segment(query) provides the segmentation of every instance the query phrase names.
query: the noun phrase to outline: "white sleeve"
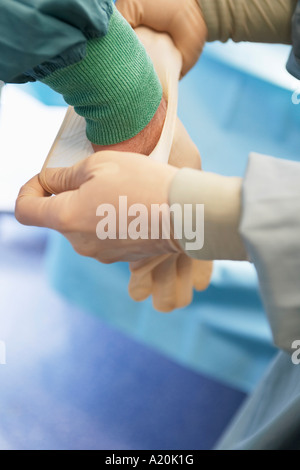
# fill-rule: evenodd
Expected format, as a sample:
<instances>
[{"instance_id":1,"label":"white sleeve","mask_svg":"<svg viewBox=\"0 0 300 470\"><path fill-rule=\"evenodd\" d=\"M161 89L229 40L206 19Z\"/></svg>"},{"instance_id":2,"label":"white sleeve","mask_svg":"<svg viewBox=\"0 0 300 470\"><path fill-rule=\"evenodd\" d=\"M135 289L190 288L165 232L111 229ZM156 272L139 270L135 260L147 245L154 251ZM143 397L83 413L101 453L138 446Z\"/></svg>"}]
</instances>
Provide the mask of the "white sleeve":
<instances>
[{"instance_id":1,"label":"white sleeve","mask_svg":"<svg viewBox=\"0 0 300 470\"><path fill-rule=\"evenodd\" d=\"M251 259L255 265L259 278L261 294L271 327L275 344L283 350L290 351L294 340L300 340L300 162L287 161L256 154L250 156L248 167L242 189L243 209L240 231Z\"/></svg>"}]
</instances>

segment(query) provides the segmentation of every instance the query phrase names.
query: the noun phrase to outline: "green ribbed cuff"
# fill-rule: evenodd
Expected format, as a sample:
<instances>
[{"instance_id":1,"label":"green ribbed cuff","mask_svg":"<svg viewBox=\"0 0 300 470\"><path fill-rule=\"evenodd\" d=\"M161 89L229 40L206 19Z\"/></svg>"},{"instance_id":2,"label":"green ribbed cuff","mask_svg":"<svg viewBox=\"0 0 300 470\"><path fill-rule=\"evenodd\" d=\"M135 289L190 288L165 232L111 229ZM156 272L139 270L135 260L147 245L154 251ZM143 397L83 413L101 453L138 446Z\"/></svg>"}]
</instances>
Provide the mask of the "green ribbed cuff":
<instances>
[{"instance_id":1,"label":"green ribbed cuff","mask_svg":"<svg viewBox=\"0 0 300 470\"><path fill-rule=\"evenodd\" d=\"M75 108L76 112L86 119L86 133L88 138L92 143L100 145L109 145L125 141L133 137L143 130L150 122L157 110L162 98L162 88L150 58L146 52L144 47L130 26L114 6L107 35L103 38L87 41L87 50L85 58L76 64L63 68L52 73L42 80L46 84L62 95L67 103Z\"/></svg>"}]
</instances>

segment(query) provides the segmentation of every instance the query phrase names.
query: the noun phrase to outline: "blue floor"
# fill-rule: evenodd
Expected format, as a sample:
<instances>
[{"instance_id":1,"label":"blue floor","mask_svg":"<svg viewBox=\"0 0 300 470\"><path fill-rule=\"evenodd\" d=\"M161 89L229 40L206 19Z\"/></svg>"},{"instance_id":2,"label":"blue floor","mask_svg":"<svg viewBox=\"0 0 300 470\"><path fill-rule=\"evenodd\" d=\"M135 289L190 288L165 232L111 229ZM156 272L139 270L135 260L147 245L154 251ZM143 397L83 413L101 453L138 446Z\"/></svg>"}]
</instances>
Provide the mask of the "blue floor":
<instances>
[{"instance_id":1,"label":"blue floor","mask_svg":"<svg viewBox=\"0 0 300 470\"><path fill-rule=\"evenodd\" d=\"M133 449L161 450L166 449L176 450L211 449L245 398L245 394L221 383L182 366L103 322L98 318L72 306L49 287L44 262L44 255L47 244L47 234L44 230L22 227L10 216L0 215L0 340L6 343L6 365L0 365L0 449L30 450L65 449L69 450L90 449L120 450Z\"/></svg>"}]
</instances>

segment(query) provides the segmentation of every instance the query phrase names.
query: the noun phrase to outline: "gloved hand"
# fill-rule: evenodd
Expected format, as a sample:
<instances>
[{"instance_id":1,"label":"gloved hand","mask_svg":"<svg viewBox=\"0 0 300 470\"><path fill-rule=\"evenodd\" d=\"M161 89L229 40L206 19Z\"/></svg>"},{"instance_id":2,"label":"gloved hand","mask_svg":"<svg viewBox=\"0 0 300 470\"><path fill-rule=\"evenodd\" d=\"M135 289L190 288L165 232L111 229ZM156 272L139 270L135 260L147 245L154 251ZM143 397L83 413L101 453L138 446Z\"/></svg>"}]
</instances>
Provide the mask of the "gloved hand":
<instances>
[{"instance_id":1,"label":"gloved hand","mask_svg":"<svg viewBox=\"0 0 300 470\"><path fill-rule=\"evenodd\" d=\"M142 25L146 26L156 31L169 33L173 40L175 45L182 55L183 60L182 77L194 66L201 54L207 37L207 28L205 23L199 6L196 0L117 0L116 4L117 8L133 28Z\"/></svg>"},{"instance_id":2,"label":"gloved hand","mask_svg":"<svg viewBox=\"0 0 300 470\"><path fill-rule=\"evenodd\" d=\"M211 278L213 263L209 261L196 260L189 257L184 253L176 253L172 254L166 254L143 260L130 263L131 276L129 286L129 295L136 301L143 301L151 295L154 308L159 311L164 312L169 312L175 309L185 307L191 303L193 296L193 289L200 291L205 290L208 286ZM188 134L182 123L177 119L176 127L171 151L169 159L169 163L174 166L179 168L184 167L189 167L197 170L201 170L201 158L197 148Z\"/></svg>"},{"instance_id":3,"label":"gloved hand","mask_svg":"<svg viewBox=\"0 0 300 470\"><path fill-rule=\"evenodd\" d=\"M30 180L20 191L16 204L16 217L22 224L47 227L57 230L68 239L79 254L94 258L104 263L120 261L133 261L165 254L181 252L180 246L171 239L152 239L151 230L158 230L151 223L151 204L168 204L168 194L171 182L178 170L175 167L154 161L143 155L123 152L103 151L93 155L71 167L65 168L47 169L44 175L47 187L55 196L51 197L42 187L37 176ZM132 218L129 209L136 209L133 204L141 204L146 213L146 226L143 221L145 229L142 234L146 239L135 239L131 236L124 239L123 228L130 228ZM106 225L99 229L100 216L106 216L105 211L109 211L109 216L106 220L111 235L107 239ZM124 206L120 207L120 196L126 197L128 212L124 213ZM120 219L126 215L125 223L121 224ZM166 216L170 222L170 214L166 210Z\"/></svg>"}]
</instances>

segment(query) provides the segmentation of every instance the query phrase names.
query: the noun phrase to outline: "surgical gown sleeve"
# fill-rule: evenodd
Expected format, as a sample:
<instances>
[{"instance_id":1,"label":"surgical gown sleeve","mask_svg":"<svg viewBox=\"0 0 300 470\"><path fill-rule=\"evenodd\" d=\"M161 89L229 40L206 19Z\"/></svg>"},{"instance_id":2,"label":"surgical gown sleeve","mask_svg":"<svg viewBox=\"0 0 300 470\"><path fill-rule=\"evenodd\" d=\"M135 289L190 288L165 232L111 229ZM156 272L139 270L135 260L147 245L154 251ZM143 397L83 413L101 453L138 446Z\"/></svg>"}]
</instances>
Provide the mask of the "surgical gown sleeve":
<instances>
[{"instance_id":1,"label":"surgical gown sleeve","mask_svg":"<svg viewBox=\"0 0 300 470\"><path fill-rule=\"evenodd\" d=\"M204 204L205 209L204 230L204 246L198 250L187 250L188 236L184 235L179 241L182 248L189 256L199 259L219 259L242 260L247 259L254 263L259 277L261 293L272 330L275 344L281 349L290 352L293 341L300 340L300 163L251 153L246 174L240 187L238 179L221 177L215 181L212 175L187 169L182 169L178 171L172 183L169 194L170 204L181 204L183 214L185 204L191 204L194 211L198 204ZM206 181L206 174L212 188L208 193ZM185 231L185 221L184 216L182 222ZM219 252L222 256L216 258ZM215 202L211 203L212 198Z\"/></svg>"},{"instance_id":2,"label":"surgical gown sleeve","mask_svg":"<svg viewBox=\"0 0 300 470\"><path fill-rule=\"evenodd\" d=\"M85 118L87 138L93 143L99 145L110 145L127 140L135 136L149 124L156 112L162 99L162 88L152 62L142 44L128 23L117 10L112 0L0 0L0 81L18 83L39 80L63 96L66 102L73 107L78 114Z\"/></svg>"},{"instance_id":3,"label":"surgical gown sleeve","mask_svg":"<svg viewBox=\"0 0 300 470\"><path fill-rule=\"evenodd\" d=\"M251 259L255 265L258 274L261 293L272 331L275 344L281 349L291 352L292 344L295 340L300 340L300 163L253 154L249 158L249 163L243 186L242 199L243 213L240 227L240 231Z\"/></svg>"},{"instance_id":4,"label":"surgical gown sleeve","mask_svg":"<svg viewBox=\"0 0 300 470\"><path fill-rule=\"evenodd\" d=\"M241 232L258 273L262 297L269 319L275 341L278 347L287 351L280 353L257 388L240 411L218 443L217 450L300 450L300 377L299 354L300 322L300 163L253 154L250 158L243 189L243 200L244 210L241 225ZM291 344L296 340L297 349Z\"/></svg>"},{"instance_id":5,"label":"surgical gown sleeve","mask_svg":"<svg viewBox=\"0 0 300 470\"><path fill-rule=\"evenodd\" d=\"M22 83L33 79L23 73L38 65L53 60L68 65L77 62L85 56L85 47L87 40L103 36L107 33L108 24L112 11L111 0L0 0L0 79L8 83L13 82Z\"/></svg>"},{"instance_id":6,"label":"surgical gown sleeve","mask_svg":"<svg viewBox=\"0 0 300 470\"><path fill-rule=\"evenodd\" d=\"M294 364L288 354L280 352L259 385L243 406L217 444L215 450L300 450L300 369L299 365Z\"/></svg>"},{"instance_id":7,"label":"surgical gown sleeve","mask_svg":"<svg viewBox=\"0 0 300 470\"><path fill-rule=\"evenodd\" d=\"M300 0L298 0L298 4L295 13L293 17L292 29L293 49L291 52L287 65L287 70L294 76L300 80Z\"/></svg>"}]
</instances>

